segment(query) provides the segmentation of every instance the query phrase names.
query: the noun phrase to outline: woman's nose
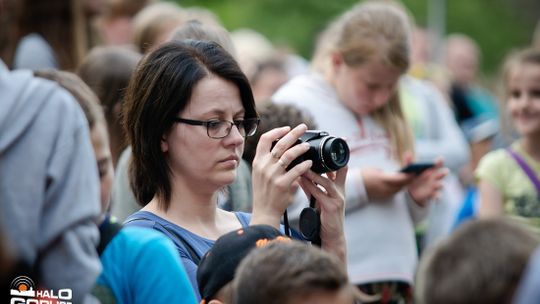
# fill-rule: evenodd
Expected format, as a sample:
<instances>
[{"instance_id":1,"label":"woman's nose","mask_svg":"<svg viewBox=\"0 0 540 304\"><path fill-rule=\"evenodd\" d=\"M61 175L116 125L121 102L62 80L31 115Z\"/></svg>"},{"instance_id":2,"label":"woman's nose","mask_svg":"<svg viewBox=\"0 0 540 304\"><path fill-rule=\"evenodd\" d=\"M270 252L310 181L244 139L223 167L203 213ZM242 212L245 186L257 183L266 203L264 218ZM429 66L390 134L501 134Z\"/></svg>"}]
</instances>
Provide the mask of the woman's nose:
<instances>
[{"instance_id":1,"label":"woman's nose","mask_svg":"<svg viewBox=\"0 0 540 304\"><path fill-rule=\"evenodd\" d=\"M238 126L234 125L231 128L229 135L224 138L227 139L231 141L235 144L238 145L244 142L245 138L243 134L240 130Z\"/></svg>"}]
</instances>

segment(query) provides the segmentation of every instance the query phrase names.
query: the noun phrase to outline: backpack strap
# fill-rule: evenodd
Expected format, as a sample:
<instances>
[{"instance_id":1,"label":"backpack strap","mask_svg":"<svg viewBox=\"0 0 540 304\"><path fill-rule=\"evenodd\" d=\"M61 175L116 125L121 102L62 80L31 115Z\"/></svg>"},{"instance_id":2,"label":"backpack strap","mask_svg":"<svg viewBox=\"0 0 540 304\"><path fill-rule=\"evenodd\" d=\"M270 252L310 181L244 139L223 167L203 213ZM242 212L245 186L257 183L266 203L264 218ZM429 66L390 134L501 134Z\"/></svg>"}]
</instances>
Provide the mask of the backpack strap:
<instances>
[{"instance_id":1,"label":"backpack strap","mask_svg":"<svg viewBox=\"0 0 540 304\"><path fill-rule=\"evenodd\" d=\"M197 254L195 250L182 236L172 229L169 228L155 221L154 220L153 222L158 225L167 231L172 237L175 240L179 243L187 250L188 254L193 262L198 266L200 263L201 257ZM152 221L151 219L144 218L140 217L142 218L133 218L128 221L127 220L124 224L130 223L136 221Z\"/></svg>"},{"instance_id":2,"label":"backpack strap","mask_svg":"<svg viewBox=\"0 0 540 304\"><path fill-rule=\"evenodd\" d=\"M521 156L514 151L509 147L506 149L509 154L523 170L533 184L536 189L539 196L540 196L540 182L534 171L533 171Z\"/></svg>"}]
</instances>

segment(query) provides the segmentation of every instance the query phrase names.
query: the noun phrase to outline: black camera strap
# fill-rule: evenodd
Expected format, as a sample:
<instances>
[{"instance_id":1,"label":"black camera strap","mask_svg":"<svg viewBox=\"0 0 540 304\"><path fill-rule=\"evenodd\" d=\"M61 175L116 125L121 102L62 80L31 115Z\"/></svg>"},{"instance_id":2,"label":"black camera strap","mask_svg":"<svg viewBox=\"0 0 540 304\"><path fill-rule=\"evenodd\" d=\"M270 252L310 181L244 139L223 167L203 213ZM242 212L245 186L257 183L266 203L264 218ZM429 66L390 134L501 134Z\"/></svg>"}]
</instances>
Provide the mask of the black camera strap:
<instances>
[{"instance_id":1,"label":"black camera strap","mask_svg":"<svg viewBox=\"0 0 540 304\"><path fill-rule=\"evenodd\" d=\"M288 217L287 209L285 209L284 214L284 225L285 235L290 238L291 237L291 233L289 224Z\"/></svg>"}]
</instances>

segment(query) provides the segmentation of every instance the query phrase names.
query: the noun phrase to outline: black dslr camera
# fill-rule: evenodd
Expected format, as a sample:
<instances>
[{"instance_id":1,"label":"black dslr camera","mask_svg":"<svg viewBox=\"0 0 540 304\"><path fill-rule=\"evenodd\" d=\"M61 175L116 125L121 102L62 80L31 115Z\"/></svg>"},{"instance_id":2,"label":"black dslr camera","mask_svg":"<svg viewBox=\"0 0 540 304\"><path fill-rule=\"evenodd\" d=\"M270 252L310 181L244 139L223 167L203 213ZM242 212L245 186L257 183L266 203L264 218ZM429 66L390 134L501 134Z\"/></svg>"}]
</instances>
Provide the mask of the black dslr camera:
<instances>
[{"instance_id":1,"label":"black dslr camera","mask_svg":"<svg viewBox=\"0 0 540 304\"><path fill-rule=\"evenodd\" d=\"M328 132L315 130L309 130L297 140L296 145L305 142L310 143L310 149L305 153L294 160L291 163L287 168L287 170L306 160L312 160L313 164L311 170L319 174L334 171L346 166L349 160L349 148L347 144L343 139L328 135Z\"/></svg>"},{"instance_id":2,"label":"black dslr camera","mask_svg":"<svg viewBox=\"0 0 540 304\"><path fill-rule=\"evenodd\" d=\"M312 160L313 164L311 170L319 174L328 172L335 171L347 165L350 155L350 151L348 145L343 139L331 136L327 132L315 130L308 130L299 138L295 144L299 144L305 142L309 143L310 147L308 151L291 162L291 164L285 169L287 170L306 160ZM316 245L321 246L320 234L320 213L315 207L315 202L314 197L310 197L310 207L304 208L300 216L299 226L302 237ZM288 227L288 220L285 212L285 226Z\"/></svg>"}]
</instances>

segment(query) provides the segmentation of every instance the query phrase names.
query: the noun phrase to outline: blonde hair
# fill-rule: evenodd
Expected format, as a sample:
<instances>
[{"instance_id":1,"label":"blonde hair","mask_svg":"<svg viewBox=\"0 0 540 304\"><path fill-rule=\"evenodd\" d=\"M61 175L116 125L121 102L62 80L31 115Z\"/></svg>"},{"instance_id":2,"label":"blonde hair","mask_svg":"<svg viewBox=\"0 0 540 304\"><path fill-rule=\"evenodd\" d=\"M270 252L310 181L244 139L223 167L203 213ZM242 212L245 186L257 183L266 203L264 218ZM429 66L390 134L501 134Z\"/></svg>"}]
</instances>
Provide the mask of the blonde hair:
<instances>
[{"instance_id":1,"label":"blonde hair","mask_svg":"<svg viewBox=\"0 0 540 304\"><path fill-rule=\"evenodd\" d=\"M198 40L211 41L215 42L225 49L231 55L236 58L236 51L229 33L223 26L202 23L201 21L195 19L189 21L181 26L176 28L172 33L169 40L183 40L187 39Z\"/></svg>"},{"instance_id":2,"label":"blonde hair","mask_svg":"<svg viewBox=\"0 0 540 304\"><path fill-rule=\"evenodd\" d=\"M185 11L181 7L174 3L168 2L157 2L147 6L135 15L133 22L133 44L136 46L137 50L143 54L145 53L158 43L159 36L168 30L168 28L179 26L187 20Z\"/></svg>"},{"instance_id":3,"label":"blonde hair","mask_svg":"<svg viewBox=\"0 0 540 304\"><path fill-rule=\"evenodd\" d=\"M394 1L367 1L356 5L329 25L319 38L317 44L312 63L314 69L326 75L331 75L331 55L337 53L342 56L345 64L351 67L357 67L369 62L379 60L388 66L398 69L402 75L408 70L410 63L410 48L411 18L403 7ZM397 91L384 106L372 113L372 117L388 132L392 148L392 154L396 160L401 161L405 151L413 152L413 140L412 133L403 113Z\"/></svg>"}]
</instances>

